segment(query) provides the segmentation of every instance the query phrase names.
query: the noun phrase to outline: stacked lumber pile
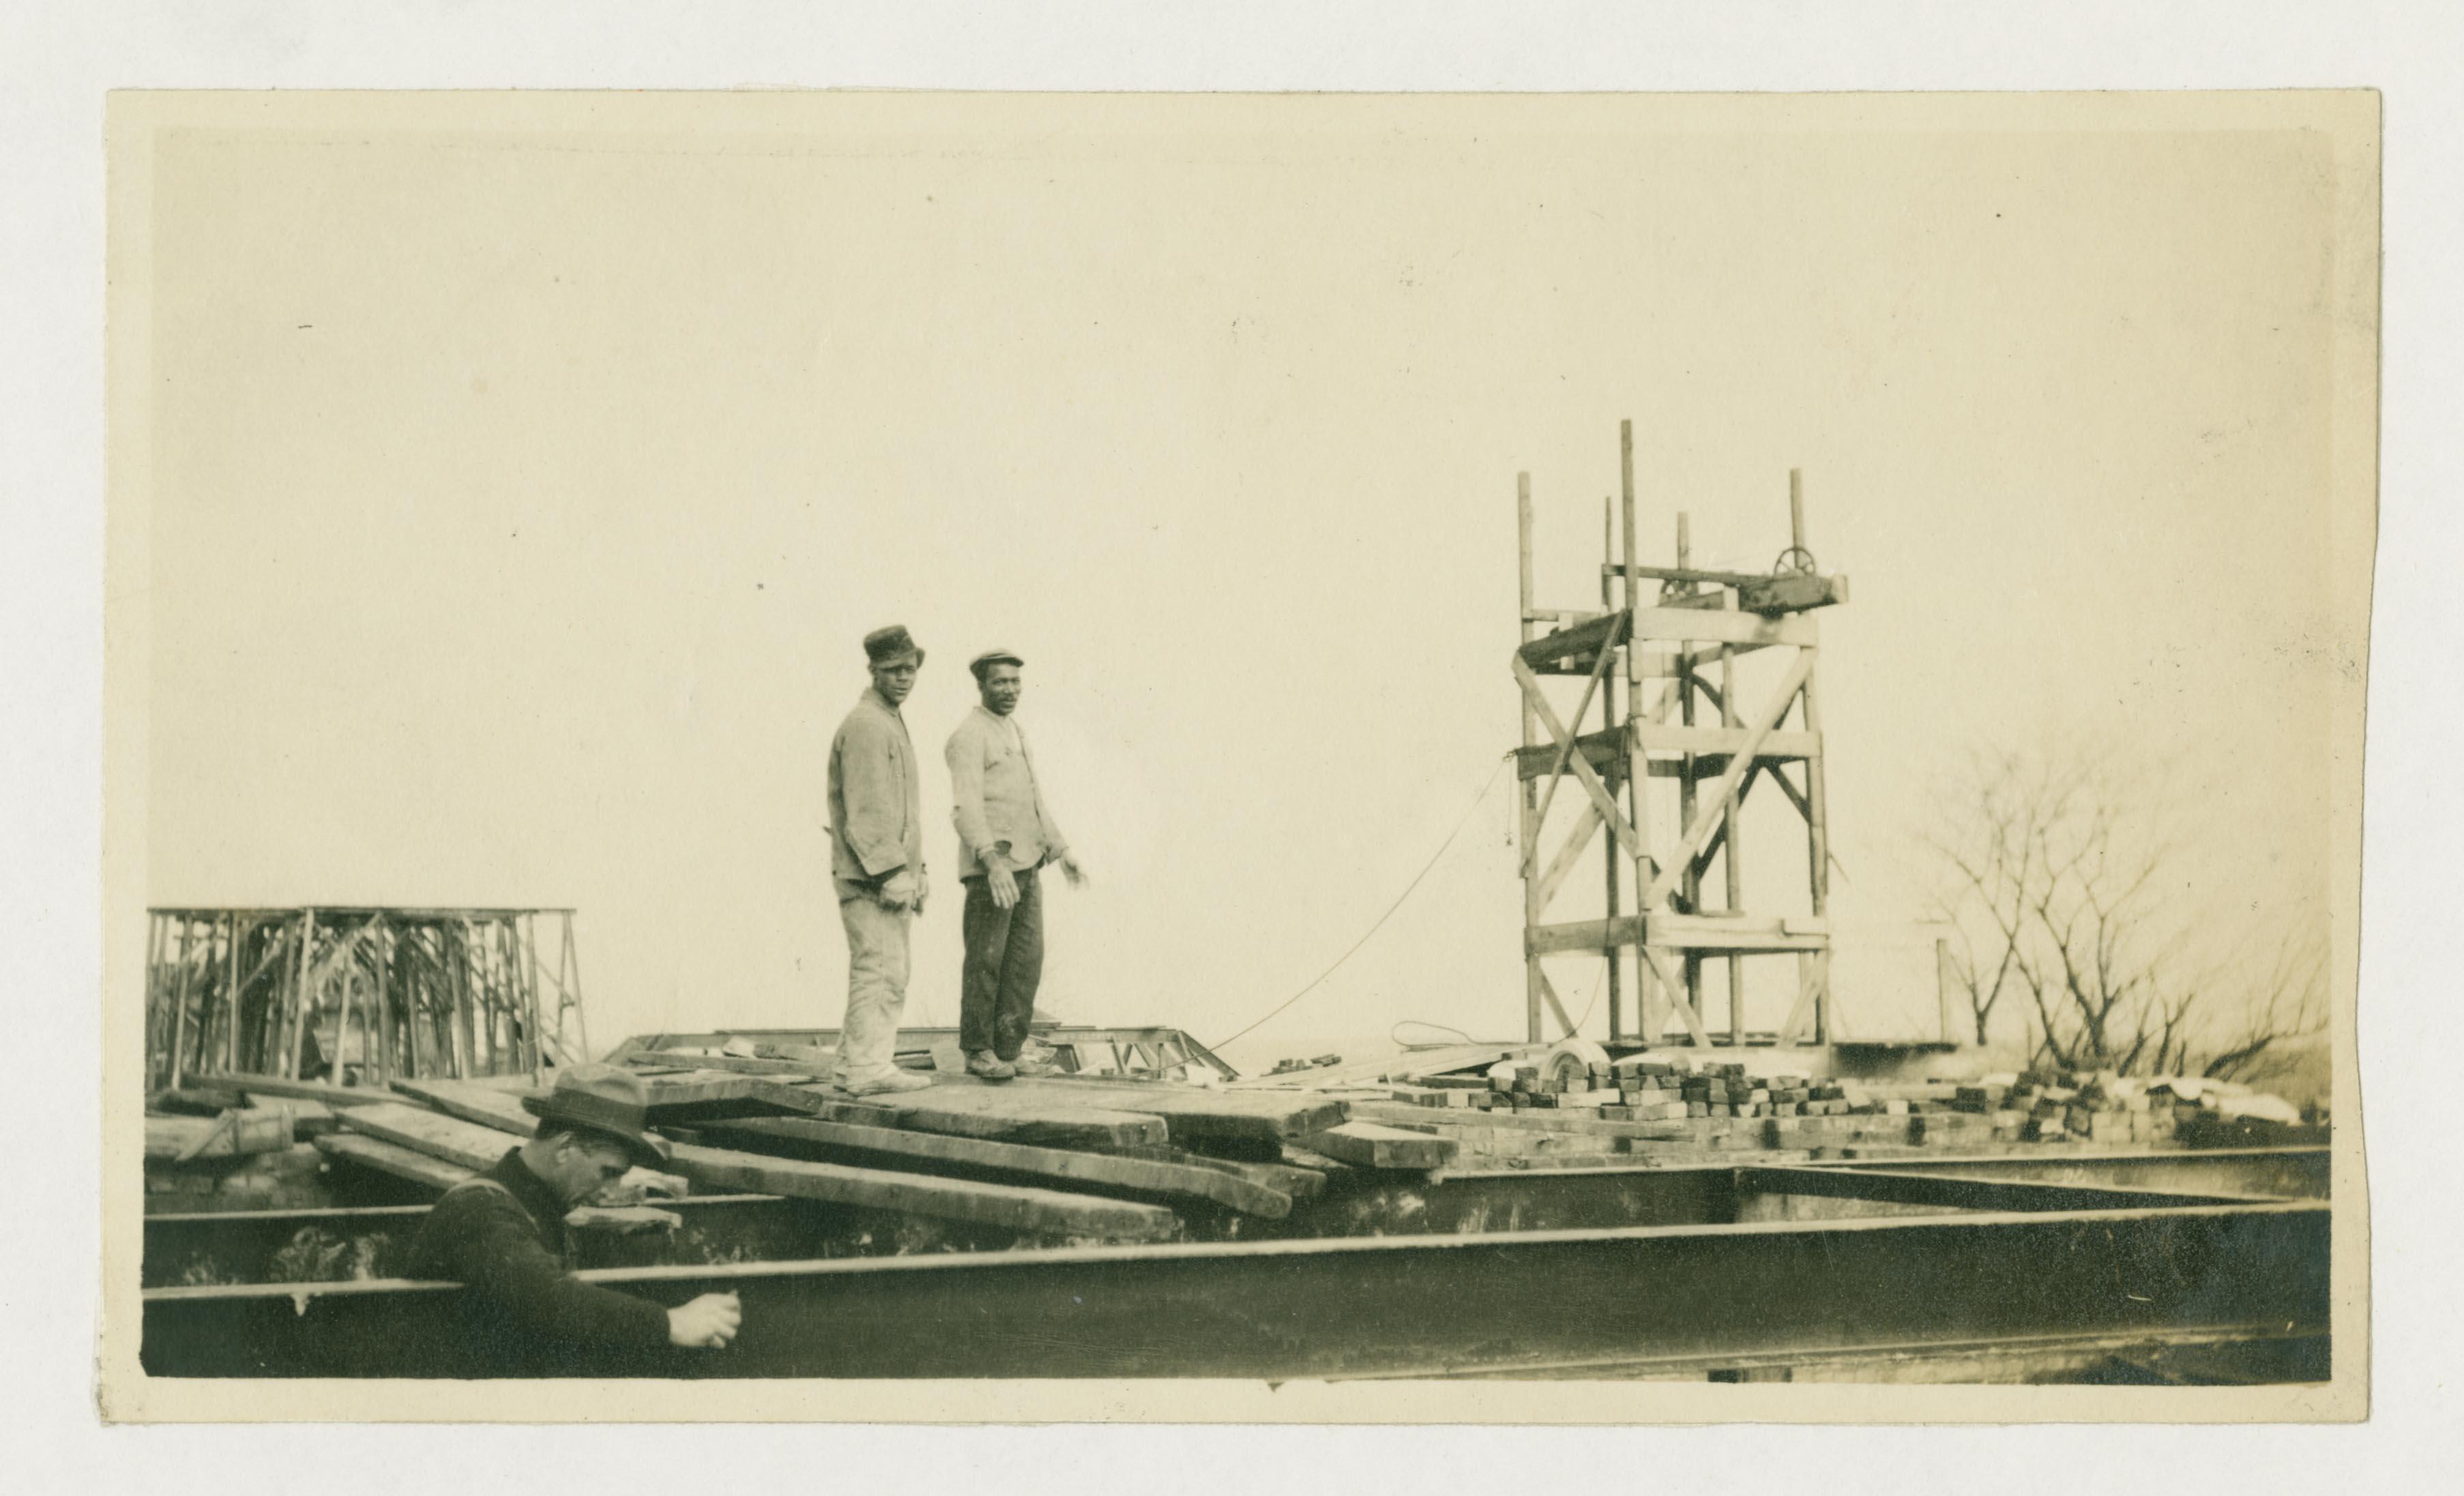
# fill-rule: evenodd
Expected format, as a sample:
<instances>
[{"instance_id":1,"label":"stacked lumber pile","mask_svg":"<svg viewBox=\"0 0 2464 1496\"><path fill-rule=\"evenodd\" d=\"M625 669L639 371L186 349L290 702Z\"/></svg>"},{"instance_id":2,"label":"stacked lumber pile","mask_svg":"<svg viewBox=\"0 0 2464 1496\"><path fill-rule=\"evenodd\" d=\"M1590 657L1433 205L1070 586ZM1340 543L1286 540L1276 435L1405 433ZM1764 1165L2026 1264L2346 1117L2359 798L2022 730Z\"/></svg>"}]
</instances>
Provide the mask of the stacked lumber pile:
<instances>
[{"instance_id":1,"label":"stacked lumber pile","mask_svg":"<svg viewBox=\"0 0 2464 1496\"><path fill-rule=\"evenodd\" d=\"M1279 1219L1322 1191L1331 1171L1441 1169L1458 1154L1455 1140L1354 1119L1345 1100L1314 1092L1231 1092L1149 1082L1031 1078L998 1086L947 1076L926 1090L857 1097L821 1083L807 1058L664 1051L628 1056L645 1083L651 1123L674 1142L672 1191L778 1196L967 1228L975 1241L1137 1243L1222 1230L1236 1218ZM388 1103L350 1107L316 1146L339 1166L373 1171L439 1191L492 1164L536 1125L517 1089L492 1083L401 1080ZM642 1180L636 1192L652 1199L663 1191Z\"/></svg>"}]
</instances>

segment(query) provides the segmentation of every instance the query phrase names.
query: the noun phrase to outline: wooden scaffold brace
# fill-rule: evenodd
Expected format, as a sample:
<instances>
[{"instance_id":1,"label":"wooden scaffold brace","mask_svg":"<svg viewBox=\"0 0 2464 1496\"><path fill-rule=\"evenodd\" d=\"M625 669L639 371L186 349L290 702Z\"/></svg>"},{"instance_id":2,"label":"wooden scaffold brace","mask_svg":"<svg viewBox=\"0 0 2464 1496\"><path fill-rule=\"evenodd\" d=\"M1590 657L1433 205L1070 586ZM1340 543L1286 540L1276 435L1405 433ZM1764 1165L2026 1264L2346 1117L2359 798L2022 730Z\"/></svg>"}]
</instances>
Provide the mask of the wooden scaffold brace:
<instances>
[{"instance_id":1,"label":"wooden scaffold brace","mask_svg":"<svg viewBox=\"0 0 2464 1496\"><path fill-rule=\"evenodd\" d=\"M1791 543L1768 574L1694 568L1688 515L1676 515L1677 564L1644 565L1639 552L1632 422L1621 423L1617 546L1601 562L1599 608L1576 611L1536 605L1530 474L1517 475L1521 641L1509 663L1522 701L1521 873L1524 883L1528 1038L1544 1042L1544 1013L1568 1036L1576 1030L1543 959L1577 952L1604 958L1610 1039L1629 1040L1621 978L1631 950L1636 999L1631 1043L1660 1044L1676 1028L1695 1046L1749 1043L1742 963L1749 957L1791 956L1797 964L1794 1002L1776 1029L1752 1034L1758 1043L1824 1042L1833 1029L1830 1003L1829 860L1815 609L1847 601L1847 578L1821 573L1806 542L1802 473L1790 472ZM1808 843L1807 903L1802 913L1756 913L1745 909L1741 813L1754 786L1773 782L1804 823ZM1601 832L1606 831L1603 917L1551 923L1548 915ZM1705 1020L1704 965L1714 958L1726 963L1726 1033L1716 1036ZM1738 662L1762 651L1785 651L1776 683L1750 693ZM1582 683L1571 715L1562 715L1548 687L1551 676ZM1655 817L1654 780L1674 781L1674 817ZM1551 814L1562 802L1574 809L1571 824L1544 857ZM1596 700L1600 726L1582 730ZM1570 775L1581 795L1559 795Z\"/></svg>"}]
</instances>

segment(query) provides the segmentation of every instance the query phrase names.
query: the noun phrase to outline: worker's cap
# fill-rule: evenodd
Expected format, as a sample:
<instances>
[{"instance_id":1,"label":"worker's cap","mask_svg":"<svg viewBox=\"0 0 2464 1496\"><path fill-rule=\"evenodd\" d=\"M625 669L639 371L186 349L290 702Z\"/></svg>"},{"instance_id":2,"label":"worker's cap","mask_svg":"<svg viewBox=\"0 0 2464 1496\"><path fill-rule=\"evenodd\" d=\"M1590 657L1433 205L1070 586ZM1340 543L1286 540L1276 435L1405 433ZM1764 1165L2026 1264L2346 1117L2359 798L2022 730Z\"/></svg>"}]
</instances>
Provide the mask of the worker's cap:
<instances>
[{"instance_id":1,"label":"worker's cap","mask_svg":"<svg viewBox=\"0 0 2464 1496\"><path fill-rule=\"evenodd\" d=\"M969 662L969 669L978 680L982 680L993 666L999 664L1007 664L1023 668L1024 661L1015 652L1001 648L983 651Z\"/></svg>"},{"instance_id":2,"label":"worker's cap","mask_svg":"<svg viewBox=\"0 0 2464 1496\"><path fill-rule=\"evenodd\" d=\"M919 669L924 660L924 652L915 643L905 626L891 626L866 634L863 642L869 663L876 666L894 664L911 655Z\"/></svg>"},{"instance_id":3,"label":"worker's cap","mask_svg":"<svg viewBox=\"0 0 2464 1496\"><path fill-rule=\"evenodd\" d=\"M524 1108L546 1123L561 1123L580 1127L620 1144L636 1164L655 1169L670 1159L670 1145L648 1128L648 1089L640 1077L628 1069L604 1065L585 1065L561 1070L553 1090L547 1096L526 1095L520 1099Z\"/></svg>"}]
</instances>

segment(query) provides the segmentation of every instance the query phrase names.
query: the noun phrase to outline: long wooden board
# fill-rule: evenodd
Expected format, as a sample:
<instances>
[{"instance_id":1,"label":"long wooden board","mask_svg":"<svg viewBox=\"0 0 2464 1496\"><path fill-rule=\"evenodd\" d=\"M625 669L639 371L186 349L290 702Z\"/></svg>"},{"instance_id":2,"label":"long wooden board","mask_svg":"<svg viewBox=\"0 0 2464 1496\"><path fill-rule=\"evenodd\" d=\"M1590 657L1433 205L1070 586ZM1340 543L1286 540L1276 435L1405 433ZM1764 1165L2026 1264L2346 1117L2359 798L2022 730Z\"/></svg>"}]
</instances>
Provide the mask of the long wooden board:
<instances>
[{"instance_id":1,"label":"long wooden board","mask_svg":"<svg viewBox=\"0 0 2464 1496\"><path fill-rule=\"evenodd\" d=\"M1258 1162L1221 1158L1168 1145L1127 1145L1102 1150L1108 1154L1224 1173L1244 1179L1296 1201L1317 1199L1325 1190L1327 1176L1315 1170L1272 1162Z\"/></svg>"},{"instance_id":2,"label":"long wooden board","mask_svg":"<svg viewBox=\"0 0 2464 1496\"><path fill-rule=\"evenodd\" d=\"M814 1101L812 1114L826 1120L1051 1147L1087 1147L1161 1143L1168 1139L1165 1118L1132 1109L1125 1100L1120 1111L1098 1103L1016 1093L1010 1089L945 1081L925 1091L846 1099L843 1092L807 1090Z\"/></svg>"},{"instance_id":3,"label":"long wooden board","mask_svg":"<svg viewBox=\"0 0 2464 1496\"><path fill-rule=\"evenodd\" d=\"M1240 1176L1211 1169L1102 1154L1045 1148L805 1118L749 1118L715 1125L713 1131L732 1136L782 1139L873 1159L894 1157L925 1170L935 1164L1056 1180L1088 1188L1209 1201L1249 1215L1276 1220L1288 1214L1292 1198Z\"/></svg>"},{"instance_id":4,"label":"long wooden board","mask_svg":"<svg viewBox=\"0 0 2464 1496\"><path fill-rule=\"evenodd\" d=\"M1023 1077L998 1088L1003 1095L1110 1107L1162 1117L1173 1142L1225 1141L1274 1143L1342 1124L1349 1115L1346 1102L1310 1092L1224 1091L1160 1082ZM994 1089L971 1080L944 1082L944 1086Z\"/></svg>"},{"instance_id":5,"label":"long wooden board","mask_svg":"<svg viewBox=\"0 0 2464 1496\"><path fill-rule=\"evenodd\" d=\"M315 1138L315 1146L328 1155L434 1189L440 1193L470 1177L475 1172L374 1137L342 1132Z\"/></svg>"},{"instance_id":6,"label":"long wooden board","mask_svg":"<svg viewBox=\"0 0 2464 1496\"><path fill-rule=\"evenodd\" d=\"M781 1195L1048 1235L1132 1242L1162 1241L1178 1234L1179 1219L1165 1207L1035 1188L968 1181L828 1163L788 1159L679 1143L675 1148L674 1166L696 1183L744 1192Z\"/></svg>"},{"instance_id":7,"label":"long wooden board","mask_svg":"<svg viewBox=\"0 0 2464 1496\"><path fill-rule=\"evenodd\" d=\"M293 1118L286 1108L239 1109L212 1117L149 1115L144 1118L144 1156L158 1162L180 1162L203 1158L225 1158L283 1151L295 1142Z\"/></svg>"},{"instance_id":8,"label":"long wooden board","mask_svg":"<svg viewBox=\"0 0 2464 1496\"><path fill-rule=\"evenodd\" d=\"M533 1135L539 1119L523 1109L517 1094L471 1082L405 1080L394 1080L391 1088L400 1094L410 1096L450 1116L480 1124L522 1137Z\"/></svg>"},{"instance_id":9,"label":"long wooden board","mask_svg":"<svg viewBox=\"0 0 2464 1496\"><path fill-rule=\"evenodd\" d=\"M473 1171L494 1167L517 1140L499 1129L398 1102L352 1109L341 1115L344 1131L372 1137Z\"/></svg>"},{"instance_id":10,"label":"long wooden board","mask_svg":"<svg viewBox=\"0 0 2464 1496\"><path fill-rule=\"evenodd\" d=\"M1454 1139L1357 1120L1309 1134L1304 1141L1306 1148L1340 1161L1363 1167L1424 1170L1441 1168L1452 1162L1460 1147Z\"/></svg>"},{"instance_id":11,"label":"long wooden board","mask_svg":"<svg viewBox=\"0 0 2464 1496\"><path fill-rule=\"evenodd\" d=\"M649 1050L632 1053L626 1057L627 1064L645 1067L661 1067L725 1071L751 1076L814 1078L814 1066L786 1061L717 1054L701 1054L683 1051Z\"/></svg>"},{"instance_id":12,"label":"long wooden board","mask_svg":"<svg viewBox=\"0 0 2464 1496\"><path fill-rule=\"evenodd\" d=\"M187 1078L191 1085L223 1089L233 1089L255 1096L286 1097L320 1101L337 1108L380 1103L390 1099L384 1089L372 1087L342 1087L250 1072L191 1073Z\"/></svg>"}]
</instances>

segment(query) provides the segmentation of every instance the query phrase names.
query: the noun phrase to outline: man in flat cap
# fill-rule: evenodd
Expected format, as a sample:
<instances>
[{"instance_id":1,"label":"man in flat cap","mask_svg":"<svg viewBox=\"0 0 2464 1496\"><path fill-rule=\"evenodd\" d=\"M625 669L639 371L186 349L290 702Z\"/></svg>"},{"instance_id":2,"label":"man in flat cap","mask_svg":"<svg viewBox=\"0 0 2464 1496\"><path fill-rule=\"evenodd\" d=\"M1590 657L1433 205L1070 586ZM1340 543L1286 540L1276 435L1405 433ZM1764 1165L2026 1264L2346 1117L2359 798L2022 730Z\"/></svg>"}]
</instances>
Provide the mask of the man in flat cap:
<instances>
[{"instance_id":1,"label":"man in flat cap","mask_svg":"<svg viewBox=\"0 0 2464 1496\"><path fill-rule=\"evenodd\" d=\"M970 661L981 698L950 737L945 754L952 780L965 901L962 922L964 948L959 1045L969 1073L992 1081L1050 1072L1052 1066L1029 1037L1043 960L1043 915L1037 870L1055 862L1074 888L1085 879L1043 797L1032 758L1014 715L1022 692L1023 659L1013 651L996 649Z\"/></svg>"},{"instance_id":2,"label":"man in flat cap","mask_svg":"<svg viewBox=\"0 0 2464 1496\"><path fill-rule=\"evenodd\" d=\"M900 707L913 688L925 655L903 626L891 626L864 637L871 682L836 733L827 765L834 882L849 953L848 988L832 1079L857 1095L928 1088L932 1080L895 1066L894 1051L909 974L909 932L927 898L917 764Z\"/></svg>"},{"instance_id":3,"label":"man in flat cap","mask_svg":"<svg viewBox=\"0 0 2464 1496\"><path fill-rule=\"evenodd\" d=\"M522 1105L539 1118L532 1137L509 1150L494 1167L449 1189L430 1211L408 1250L407 1276L465 1284L463 1315L473 1352L482 1366L502 1373L575 1375L632 1364L664 1348L717 1349L734 1340L741 1319L736 1294L705 1294L672 1309L633 1294L583 1283L571 1275L566 1213L598 1196L635 1165L655 1169L668 1160L668 1143L648 1130L644 1083L629 1071L605 1065L563 1069L548 1096L524 1096Z\"/></svg>"}]
</instances>

